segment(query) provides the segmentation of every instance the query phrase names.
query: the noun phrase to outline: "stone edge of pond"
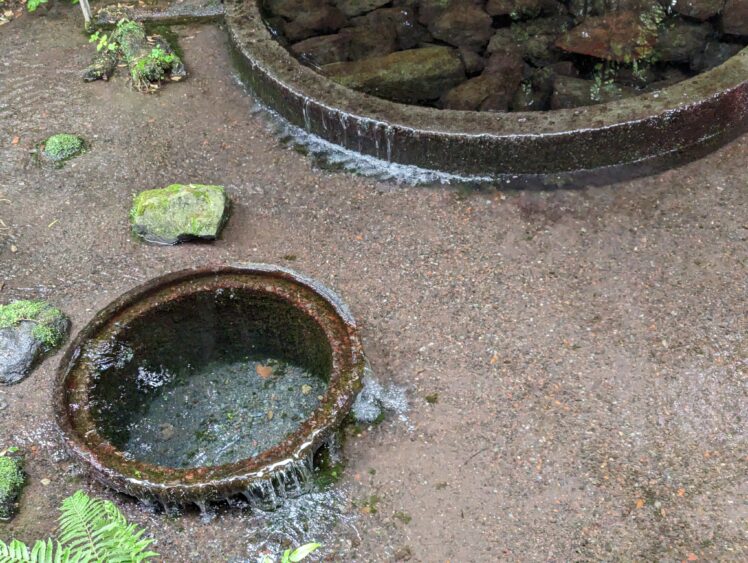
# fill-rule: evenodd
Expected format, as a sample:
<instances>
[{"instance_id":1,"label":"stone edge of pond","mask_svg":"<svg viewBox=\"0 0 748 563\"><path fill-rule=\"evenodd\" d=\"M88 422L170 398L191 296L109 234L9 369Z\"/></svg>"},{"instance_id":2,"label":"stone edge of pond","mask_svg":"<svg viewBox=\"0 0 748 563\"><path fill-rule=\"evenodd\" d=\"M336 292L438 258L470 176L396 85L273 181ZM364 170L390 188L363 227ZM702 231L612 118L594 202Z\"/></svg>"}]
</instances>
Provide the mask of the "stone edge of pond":
<instances>
[{"instance_id":1,"label":"stone edge of pond","mask_svg":"<svg viewBox=\"0 0 748 563\"><path fill-rule=\"evenodd\" d=\"M71 342L59 364L54 385L53 406L56 424L61 432L66 449L78 460L86 465L94 478L111 488L139 499L155 500L165 505L195 503L223 499L249 491L259 483L264 488L276 478L304 465L346 417L361 387L365 361L356 323L336 294L319 283L286 268L264 264L238 264L232 265L183 270L153 279L125 293L96 314ZM153 300L152 307L168 302L170 290L173 298L180 293L183 284L198 284L204 289L224 276L255 276L265 289L273 278L277 284L283 284L289 295L297 295L303 310L310 314L312 309L327 310L329 326L323 329L329 338L333 333L340 337L331 343L338 367L334 369L324 402L300 427L299 431L259 456L223 466L180 469L167 468L125 459L122 453L98 433L87 409L81 408L86 399L89 374L79 361L86 342L97 337L109 324L127 325L128 309L142 309L144 300Z\"/></svg>"},{"instance_id":2,"label":"stone edge of pond","mask_svg":"<svg viewBox=\"0 0 748 563\"><path fill-rule=\"evenodd\" d=\"M443 110L394 103L342 87L298 62L273 38L263 21L257 0L225 0L225 18L234 55L243 81L257 98L291 124L336 145L384 161L442 172L469 180L506 180L520 187L547 187L607 183L652 173L699 158L748 130L748 47L721 66L660 91L605 104L574 109L539 112L490 113Z\"/></svg>"}]
</instances>

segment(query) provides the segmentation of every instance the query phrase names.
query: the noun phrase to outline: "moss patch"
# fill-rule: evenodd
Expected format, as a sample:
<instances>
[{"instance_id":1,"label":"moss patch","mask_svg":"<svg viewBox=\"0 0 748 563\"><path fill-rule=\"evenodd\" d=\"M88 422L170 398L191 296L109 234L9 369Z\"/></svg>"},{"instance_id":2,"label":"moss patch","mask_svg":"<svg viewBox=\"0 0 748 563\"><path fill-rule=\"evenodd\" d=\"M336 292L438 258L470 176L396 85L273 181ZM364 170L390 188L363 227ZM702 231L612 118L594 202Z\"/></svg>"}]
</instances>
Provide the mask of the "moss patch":
<instances>
[{"instance_id":1,"label":"moss patch","mask_svg":"<svg viewBox=\"0 0 748 563\"><path fill-rule=\"evenodd\" d=\"M173 244L192 238L213 239L217 237L226 219L229 202L223 187L214 185L182 184L173 184L165 188L143 191L135 197L130 215L131 222L134 233L150 242L165 244Z\"/></svg>"},{"instance_id":2,"label":"moss patch","mask_svg":"<svg viewBox=\"0 0 748 563\"><path fill-rule=\"evenodd\" d=\"M19 497L25 483L25 476L23 470L23 461L21 457L16 455L11 455L7 453L0 457L0 520L9 520L13 515L16 501Z\"/></svg>"},{"instance_id":3,"label":"moss patch","mask_svg":"<svg viewBox=\"0 0 748 563\"><path fill-rule=\"evenodd\" d=\"M45 141L44 140L42 154L45 159L54 163L62 163L82 153L85 149L85 142L78 136L66 133L54 134Z\"/></svg>"},{"instance_id":4,"label":"moss patch","mask_svg":"<svg viewBox=\"0 0 748 563\"><path fill-rule=\"evenodd\" d=\"M0 305L0 329L12 327L22 322L27 321L34 323L33 334L35 338L41 342L48 348L54 348L60 345L64 339L65 335L58 327L61 323L59 321L65 318L64 314L58 309L43 301L35 301L19 300L6 305Z\"/></svg>"}]
</instances>

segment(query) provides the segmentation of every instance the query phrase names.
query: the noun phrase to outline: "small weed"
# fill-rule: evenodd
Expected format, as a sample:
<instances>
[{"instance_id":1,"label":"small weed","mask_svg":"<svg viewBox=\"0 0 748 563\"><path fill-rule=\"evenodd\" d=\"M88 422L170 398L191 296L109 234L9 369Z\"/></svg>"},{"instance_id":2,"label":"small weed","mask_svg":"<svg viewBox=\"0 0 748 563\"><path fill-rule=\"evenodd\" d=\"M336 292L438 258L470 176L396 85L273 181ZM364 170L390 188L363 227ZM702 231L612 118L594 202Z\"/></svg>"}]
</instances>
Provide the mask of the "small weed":
<instances>
[{"instance_id":1,"label":"small weed","mask_svg":"<svg viewBox=\"0 0 748 563\"><path fill-rule=\"evenodd\" d=\"M393 514L394 518L395 518L404 524L407 525L412 521L412 517L406 513L401 511L397 511Z\"/></svg>"}]
</instances>

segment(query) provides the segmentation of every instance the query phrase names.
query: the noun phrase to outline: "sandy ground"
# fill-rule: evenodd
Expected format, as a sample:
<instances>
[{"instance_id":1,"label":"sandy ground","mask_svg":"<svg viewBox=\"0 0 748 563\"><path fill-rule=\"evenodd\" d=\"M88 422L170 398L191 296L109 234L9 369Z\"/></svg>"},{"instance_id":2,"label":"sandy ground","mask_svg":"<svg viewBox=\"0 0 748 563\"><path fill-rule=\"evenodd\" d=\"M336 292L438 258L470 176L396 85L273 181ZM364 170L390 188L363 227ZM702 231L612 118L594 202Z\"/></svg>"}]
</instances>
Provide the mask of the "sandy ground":
<instances>
[{"instance_id":1,"label":"sandy ground","mask_svg":"<svg viewBox=\"0 0 748 563\"><path fill-rule=\"evenodd\" d=\"M412 561L741 560L748 558L746 535L746 422L748 214L748 136L700 161L657 176L602 188L535 193L404 187L347 174L317 171L307 158L283 146L233 77L223 31L217 26L179 28L191 78L148 97L129 90L124 78L84 85L78 77L92 53L76 17L22 17L0 28L0 220L0 303L17 298L46 298L67 311L76 331L115 296L152 277L188 266L246 261L282 263L319 279L341 293L360 321L369 358L380 378L406 387L412 406L407 424L394 418L347 441L344 451L349 463L340 486L350 500L378 496L376 514L348 505L358 533L327 538L325 555L333 560L388 561L410 557ZM0 389L0 447L18 443L28 450L29 483L18 518L0 526L0 537L30 539L53 532L58 501L81 487L99 496L111 496L63 456L48 408L57 356L46 361L22 384ZM236 206L222 238L213 244L154 248L134 241L126 219L133 192L177 181L225 184ZM241 510L228 509L206 524L194 512L178 518L146 512L137 502L116 498L130 518L148 527L166 561L248 560L257 554L249 537L263 530ZM34 143L59 130L79 133L91 141L93 150L59 170L39 169L29 158ZM435 405L424 398L438 393Z\"/></svg>"}]
</instances>

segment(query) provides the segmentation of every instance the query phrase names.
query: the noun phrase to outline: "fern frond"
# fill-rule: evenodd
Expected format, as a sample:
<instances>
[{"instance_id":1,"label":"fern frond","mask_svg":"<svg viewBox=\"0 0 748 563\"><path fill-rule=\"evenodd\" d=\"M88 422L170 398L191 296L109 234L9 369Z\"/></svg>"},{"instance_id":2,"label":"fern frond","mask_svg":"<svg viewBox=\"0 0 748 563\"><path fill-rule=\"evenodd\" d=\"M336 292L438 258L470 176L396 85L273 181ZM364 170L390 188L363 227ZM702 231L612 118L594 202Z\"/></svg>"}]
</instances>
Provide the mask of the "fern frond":
<instances>
[{"instance_id":1,"label":"fern frond","mask_svg":"<svg viewBox=\"0 0 748 563\"><path fill-rule=\"evenodd\" d=\"M59 542L56 543L49 539L45 541L37 541L30 551L27 545L18 540L14 540L9 544L0 541L0 563L83 563L83 561L72 557L70 549L62 546Z\"/></svg>"},{"instance_id":2,"label":"fern frond","mask_svg":"<svg viewBox=\"0 0 748 563\"><path fill-rule=\"evenodd\" d=\"M72 550L71 552L81 557L81 562L86 561L113 563L136 563L145 562L159 555L155 552L147 551L153 540L149 539L141 539L145 531L133 524L129 524L124 516L114 504L109 501L91 499L81 490L63 502L60 520L60 541Z\"/></svg>"}]
</instances>

